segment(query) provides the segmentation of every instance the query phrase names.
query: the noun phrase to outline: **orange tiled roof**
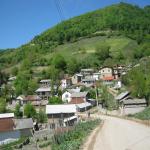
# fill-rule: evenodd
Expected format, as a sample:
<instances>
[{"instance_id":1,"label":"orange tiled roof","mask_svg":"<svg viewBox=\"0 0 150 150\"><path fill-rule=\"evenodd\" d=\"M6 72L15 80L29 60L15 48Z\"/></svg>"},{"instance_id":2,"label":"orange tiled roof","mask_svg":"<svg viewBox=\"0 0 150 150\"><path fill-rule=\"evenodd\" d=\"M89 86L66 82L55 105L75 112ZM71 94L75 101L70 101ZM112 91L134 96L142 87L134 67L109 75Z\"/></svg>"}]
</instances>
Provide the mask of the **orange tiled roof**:
<instances>
[{"instance_id":1,"label":"orange tiled roof","mask_svg":"<svg viewBox=\"0 0 150 150\"><path fill-rule=\"evenodd\" d=\"M104 77L103 80L105 81L109 81L114 80L114 77L112 76L108 77Z\"/></svg>"}]
</instances>

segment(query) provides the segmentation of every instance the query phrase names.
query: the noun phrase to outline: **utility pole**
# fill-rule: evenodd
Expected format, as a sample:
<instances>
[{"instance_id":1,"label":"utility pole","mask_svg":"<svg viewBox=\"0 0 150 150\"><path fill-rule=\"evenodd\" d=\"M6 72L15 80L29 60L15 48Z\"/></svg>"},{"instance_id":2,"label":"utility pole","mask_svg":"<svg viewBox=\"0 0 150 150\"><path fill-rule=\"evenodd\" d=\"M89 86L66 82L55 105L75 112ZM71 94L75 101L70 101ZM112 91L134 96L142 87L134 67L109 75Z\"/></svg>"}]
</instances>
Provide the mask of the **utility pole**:
<instances>
[{"instance_id":1,"label":"utility pole","mask_svg":"<svg viewBox=\"0 0 150 150\"><path fill-rule=\"evenodd\" d=\"M98 110L98 95L97 90L97 86L95 84L95 92L96 96L97 108Z\"/></svg>"}]
</instances>

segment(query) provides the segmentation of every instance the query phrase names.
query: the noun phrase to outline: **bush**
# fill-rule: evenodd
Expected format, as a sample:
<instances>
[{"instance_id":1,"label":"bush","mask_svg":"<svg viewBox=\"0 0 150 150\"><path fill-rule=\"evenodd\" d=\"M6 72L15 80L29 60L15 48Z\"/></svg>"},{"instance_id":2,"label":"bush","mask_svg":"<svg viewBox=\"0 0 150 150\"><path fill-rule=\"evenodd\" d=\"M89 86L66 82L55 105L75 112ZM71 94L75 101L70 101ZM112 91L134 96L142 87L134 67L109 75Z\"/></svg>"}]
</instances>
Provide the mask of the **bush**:
<instances>
[{"instance_id":1,"label":"bush","mask_svg":"<svg viewBox=\"0 0 150 150\"><path fill-rule=\"evenodd\" d=\"M138 119L145 120L150 120L150 107L148 107L141 112L137 113L134 115L131 116L134 117Z\"/></svg>"}]
</instances>

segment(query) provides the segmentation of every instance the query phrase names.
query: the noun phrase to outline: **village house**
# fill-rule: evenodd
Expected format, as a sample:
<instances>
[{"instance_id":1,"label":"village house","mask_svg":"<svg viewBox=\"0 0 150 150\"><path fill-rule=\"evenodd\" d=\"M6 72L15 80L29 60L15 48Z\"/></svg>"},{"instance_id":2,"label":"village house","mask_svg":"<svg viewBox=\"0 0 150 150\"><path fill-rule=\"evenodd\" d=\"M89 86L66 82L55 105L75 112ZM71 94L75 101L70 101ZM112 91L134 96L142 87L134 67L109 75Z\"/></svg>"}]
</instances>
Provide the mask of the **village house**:
<instances>
[{"instance_id":1,"label":"village house","mask_svg":"<svg viewBox=\"0 0 150 150\"><path fill-rule=\"evenodd\" d=\"M77 84L81 82L83 77L83 75L81 74L76 74L74 75L73 75L71 79L72 79L72 84L76 85Z\"/></svg>"},{"instance_id":2,"label":"village house","mask_svg":"<svg viewBox=\"0 0 150 150\"><path fill-rule=\"evenodd\" d=\"M97 73L93 73L93 79L97 80L96 81L100 80L100 74L101 76L100 72L95 72Z\"/></svg>"},{"instance_id":3,"label":"village house","mask_svg":"<svg viewBox=\"0 0 150 150\"><path fill-rule=\"evenodd\" d=\"M17 99L19 102L19 104L24 105L28 103L32 103L30 104L37 106L35 105L39 105L42 99L37 95L31 95L23 96L25 95L21 95L17 97Z\"/></svg>"},{"instance_id":4,"label":"village house","mask_svg":"<svg viewBox=\"0 0 150 150\"><path fill-rule=\"evenodd\" d=\"M113 73L113 69L110 67L105 67L101 68L99 72L100 72L100 79L103 80L108 80L109 77L109 81L111 78L113 81L114 78Z\"/></svg>"},{"instance_id":5,"label":"village house","mask_svg":"<svg viewBox=\"0 0 150 150\"><path fill-rule=\"evenodd\" d=\"M121 75L125 75L126 74L128 69L123 65L118 65L113 68L117 68L119 78ZM129 66L129 68L130 68L130 67Z\"/></svg>"},{"instance_id":6,"label":"village house","mask_svg":"<svg viewBox=\"0 0 150 150\"><path fill-rule=\"evenodd\" d=\"M51 84L51 80L49 79L44 79L40 81L40 87L50 87Z\"/></svg>"},{"instance_id":7,"label":"village house","mask_svg":"<svg viewBox=\"0 0 150 150\"><path fill-rule=\"evenodd\" d=\"M71 101L71 94L73 93L80 92L80 88L75 88L77 89L67 89L62 95L62 101L68 103Z\"/></svg>"},{"instance_id":8,"label":"village house","mask_svg":"<svg viewBox=\"0 0 150 150\"><path fill-rule=\"evenodd\" d=\"M67 88L72 85L72 81L71 78L67 77L69 78L62 79L61 82L61 89L63 90Z\"/></svg>"},{"instance_id":9,"label":"village house","mask_svg":"<svg viewBox=\"0 0 150 150\"><path fill-rule=\"evenodd\" d=\"M129 91L124 91L126 92L123 92L116 96L115 99L118 101L116 102L120 102L128 98L128 97L130 93Z\"/></svg>"},{"instance_id":10,"label":"village house","mask_svg":"<svg viewBox=\"0 0 150 150\"><path fill-rule=\"evenodd\" d=\"M125 99L120 102L120 106L122 106L122 115L134 114L142 111L147 107L147 101L144 99L132 98L129 98Z\"/></svg>"},{"instance_id":11,"label":"village house","mask_svg":"<svg viewBox=\"0 0 150 150\"><path fill-rule=\"evenodd\" d=\"M147 102L146 99L140 99L132 98L134 99L130 98L128 99L124 99L122 102L123 107L126 108L130 108L137 107L135 108L140 107L146 107L147 106Z\"/></svg>"},{"instance_id":12,"label":"village house","mask_svg":"<svg viewBox=\"0 0 150 150\"><path fill-rule=\"evenodd\" d=\"M81 74L85 77L86 76L93 75L94 71L94 69L89 68L87 69L81 69Z\"/></svg>"},{"instance_id":13,"label":"village house","mask_svg":"<svg viewBox=\"0 0 150 150\"><path fill-rule=\"evenodd\" d=\"M14 113L8 113L4 114L0 114L0 145L9 143L19 139L20 138L20 134L19 131L15 130L14 131L15 125L13 120L14 116Z\"/></svg>"},{"instance_id":14,"label":"village house","mask_svg":"<svg viewBox=\"0 0 150 150\"><path fill-rule=\"evenodd\" d=\"M35 91L38 96L43 100L48 100L51 96L51 87L41 87L39 88ZM54 92L56 90L56 86L54 86Z\"/></svg>"},{"instance_id":15,"label":"village house","mask_svg":"<svg viewBox=\"0 0 150 150\"><path fill-rule=\"evenodd\" d=\"M50 128L53 129L61 127L61 126L72 125L77 121L76 110L77 112L75 105L69 104L65 104L67 105L46 105L46 113L48 117L48 123L50 124Z\"/></svg>"},{"instance_id":16,"label":"village house","mask_svg":"<svg viewBox=\"0 0 150 150\"><path fill-rule=\"evenodd\" d=\"M86 78L82 79L82 82L84 86L89 87L94 86L96 80L93 78Z\"/></svg>"},{"instance_id":17,"label":"village house","mask_svg":"<svg viewBox=\"0 0 150 150\"><path fill-rule=\"evenodd\" d=\"M20 136L23 137L28 137L33 136L33 122L32 118L25 118L21 119L13 119L15 126L14 130L16 130L20 132Z\"/></svg>"},{"instance_id":18,"label":"village house","mask_svg":"<svg viewBox=\"0 0 150 150\"><path fill-rule=\"evenodd\" d=\"M89 110L92 106L92 104L88 102L84 102L84 103L75 104L76 107L78 112L83 112Z\"/></svg>"},{"instance_id":19,"label":"village house","mask_svg":"<svg viewBox=\"0 0 150 150\"><path fill-rule=\"evenodd\" d=\"M33 122L31 118L27 119L15 119L14 117L14 113L3 113L5 114L0 114L0 145L2 144L6 144L17 140L22 137L27 136L25 137L32 136Z\"/></svg>"},{"instance_id":20,"label":"village house","mask_svg":"<svg viewBox=\"0 0 150 150\"><path fill-rule=\"evenodd\" d=\"M88 92L75 92L77 93L72 93L71 96L71 101L68 103L73 104L78 104L83 103L87 101L87 98Z\"/></svg>"}]
</instances>

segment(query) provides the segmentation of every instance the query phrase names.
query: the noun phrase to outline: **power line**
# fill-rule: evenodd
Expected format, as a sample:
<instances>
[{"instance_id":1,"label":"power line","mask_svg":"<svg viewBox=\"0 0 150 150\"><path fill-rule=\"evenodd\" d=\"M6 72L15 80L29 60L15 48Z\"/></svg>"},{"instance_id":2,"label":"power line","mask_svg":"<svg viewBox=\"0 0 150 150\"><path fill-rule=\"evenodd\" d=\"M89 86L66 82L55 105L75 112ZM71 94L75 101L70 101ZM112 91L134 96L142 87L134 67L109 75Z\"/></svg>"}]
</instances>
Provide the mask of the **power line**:
<instances>
[{"instance_id":1,"label":"power line","mask_svg":"<svg viewBox=\"0 0 150 150\"><path fill-rule=\"evenodd\" d=\"M59 0L54 0L55 4L56 7L61 21L65 20L64 19L63 10L61 4Z\"/></svg>"},{"instance_id":2,"label":"power line","mask_svg":"<svg viewBox=\"0 0 150 150\"><path fill-rule=\"evenodd\" d=\"M59 4L63 17L64 21L65 19L65 17L63 9L63 5L62 0L58 0Z\"/></svg>"}]
</instances>

